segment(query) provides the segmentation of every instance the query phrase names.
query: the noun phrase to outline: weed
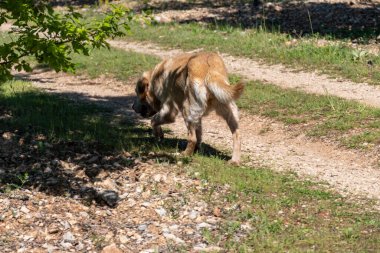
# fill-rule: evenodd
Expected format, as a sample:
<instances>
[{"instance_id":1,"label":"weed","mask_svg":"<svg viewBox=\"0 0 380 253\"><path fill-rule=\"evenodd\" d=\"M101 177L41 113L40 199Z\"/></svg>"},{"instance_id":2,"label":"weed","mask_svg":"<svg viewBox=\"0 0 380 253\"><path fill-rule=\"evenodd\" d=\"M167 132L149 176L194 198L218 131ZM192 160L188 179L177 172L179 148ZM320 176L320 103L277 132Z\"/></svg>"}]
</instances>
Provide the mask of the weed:
<instances>
[{"instance_id":1,"label":"weed","mask_svg":"<svg viewBox=\"0 0 380 253\"><path fill-rule=\"evenodd\" d=\"M25 184L29 181L29 176L28 172L24 172L23 174L16 175L17 181L19 182L11 183L6 183L5 190L3 191L8 192L13 190L17 190L23 188ZM1 183L1 179L0 181Z\"/></svg>"}]
</instances>

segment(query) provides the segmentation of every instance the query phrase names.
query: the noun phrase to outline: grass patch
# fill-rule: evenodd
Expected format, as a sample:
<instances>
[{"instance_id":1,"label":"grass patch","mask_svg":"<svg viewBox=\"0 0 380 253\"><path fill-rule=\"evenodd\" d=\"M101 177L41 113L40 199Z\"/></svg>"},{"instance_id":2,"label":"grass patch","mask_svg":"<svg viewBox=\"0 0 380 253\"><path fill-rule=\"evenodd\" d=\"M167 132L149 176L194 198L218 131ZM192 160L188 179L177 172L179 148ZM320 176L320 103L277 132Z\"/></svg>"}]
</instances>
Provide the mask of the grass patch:
<instances>
[{"instance_id":1,"label":"grass patch","mask_svg":"<svg viewBox=\"0 0 380 253\"><path fill-rule=\"evenodd\" d=\"M225 26L217 26L203 25L195 23L183 24L154 25L143 28L138 25L132 25L132 34L125 39L132 39L142 41L150 41L165 46L179 48L186 50L200 48L213 51L219 51L237 56L243 56L251 58L260 58L265 60L270 63L281 63L299 68L312 70L317 69L325 73L350 79L357 82L365 81L374 84L380 84L380 77L378 74L380 70L380 56L372 55L366 52L350 48L345 43L327 39L327 43L320 43L321 39L326 42L325 37L319 37L317 34L312 37L299 39L294 43L292 42L293 38L289 35L264 29L243 29Z\"/></svg>"},{"instance_id":2,"label":"grass patch","mask_svg":"<svg viewBox=\"0 0 380 253\"><path fill-rule=\"evenodd\" d=\"M247 110L252 113L275 119L289 125L300 126L304 132L311 136L320 137L328 137L337 140L344 145L353 148L369 147L364 143L378 145L380 141L380 109L374 108L355 102L339 98L333 96L308 94L298 91L290 89L285 89L272 85L250 81L247 85L242 97L238 102L239 107ZM235 82L238 78L236 76L230 79Z\"/></svg>"},{"instance_id":3,"label":"grass patch","mask_svg":"<svg viewBox=\"0 0 380 253\"><path fill-rule=\"evenodd\" d=\"M203 234L204 239L211 243L219 242L220 246L230 252L250 252L250 248L258 252L375 252L380 250L380 213L363 211L363 207L359 205L349 204L339 195L329 192L321 184L298 180L293 174L279 174L265 168L256 169L245 167L235 168L227 165L218 159L214 159L197 156L188 167L190 171L197 172L200 179L217 186L228 184L232 190L229 196L224 196L224 201L220 202L217 198L207 197L210 206L237 206L238 208L224 209L224 215L229 218L215 231L206 230ZM237 241L235 235L243 232L242 224L251 226L251 231L243 240Z\"/></svg>"},{"instance_id":4,"label":"grass patch","mask_svg":"<svg viewBox=\"0 0 380 253\"><path fill-rule=\"evenodd\" d=\"M109 50L104 48L93 50L89 56L79 55L77 54L73 55L73 60L76 64L79 73L84 73L84 72L92 78L97 77L100 75L110 75L122 81L126 81L133 77L140 76L145 71L155 66L159 62L159 58L143 54L131 52L125 52L124 50L114 49Z\"/></svg>"},{"instance_id":5,"label":"grass patch","mask_svg":"<svg viewBox=\"0 0 380 253\"><path fill-rule=\"evenodd\" d=\"M124 149L136 152L147 152L161 149L150 135L149 129L130 119L114 114L112 110L92 104L75 102L53 95L42 92L32 87L30 83L18 81L11 81L0 86L0 114L5 116L0 118L0 129L4 132L8 131L12 132L16 131L31 141L40 136L44 136L49 142L72 141L97 142L103 145L105 149L120 150ZM177 147L176 143L171 143L175 140L167 140L162 146L173 147L172 152Z\"/></svg>"}]
</instances>

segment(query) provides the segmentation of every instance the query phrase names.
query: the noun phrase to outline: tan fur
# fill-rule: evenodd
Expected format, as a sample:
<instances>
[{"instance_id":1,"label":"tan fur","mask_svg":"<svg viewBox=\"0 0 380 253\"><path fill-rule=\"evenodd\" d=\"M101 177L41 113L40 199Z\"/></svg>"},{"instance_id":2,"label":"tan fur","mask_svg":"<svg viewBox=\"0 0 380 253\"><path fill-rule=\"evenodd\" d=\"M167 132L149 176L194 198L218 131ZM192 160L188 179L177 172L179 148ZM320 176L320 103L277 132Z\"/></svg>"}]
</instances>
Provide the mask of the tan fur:
<instances>
[{"instance_id":1,"label":"tan fur","mask_svg":"<svg viewBox=\"0 0 380 253\"><path fill-rule=\"evenodd\" d=\"M231 162L237 164L240 162L241 144L238 125L239 118L238 113L238 109L234 101L239 98L243 91L245 85L241 84L230 86L228 79L227 71L223 61L219 55L215 53L211 53L201 52L202 53L183 54L173 58L167 59L158 64L153 70L144 73L138 82L136 86L137 99L133 106L136 112L149 116L154 114L151 123L155 137L163 138L161 125L174 122L175 118L180 111L183 115L188 131L188 143L184 155L192 155L196 147L200 146L202 139L202 117L212 110L225 119L233 135L233 153Z\"/></svg>"}]
</instances>

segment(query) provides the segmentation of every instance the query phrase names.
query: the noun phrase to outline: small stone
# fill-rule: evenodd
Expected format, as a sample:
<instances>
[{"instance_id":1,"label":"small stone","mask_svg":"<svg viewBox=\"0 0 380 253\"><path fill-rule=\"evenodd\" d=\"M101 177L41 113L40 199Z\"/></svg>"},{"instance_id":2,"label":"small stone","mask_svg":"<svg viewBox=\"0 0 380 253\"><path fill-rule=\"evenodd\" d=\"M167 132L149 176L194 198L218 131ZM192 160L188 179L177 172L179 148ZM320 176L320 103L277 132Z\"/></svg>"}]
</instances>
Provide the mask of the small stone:
<instances>
[{"instance_id":1,"label":"small stone","mask_svg":"<svg viewBox=\"0 0 380 253\"><path fill-rule=\"evenodd\" d=\"M171 225L169 228L170 231L174 231L178 230L179 226L177 225Z\"/></svg>"},{"instance_id":2,"label":"small stone","mask_svg":"<svg viewBox=\"0 0 380 253\"><path fill-rule=\"evenodd\" d=\"M205 228L211 228L212 226L210 224L203 222L201 223L196 226L198 230Z\"/></svg>"},{"instance_id":3,"label":"small stone","mask_svg":"<svg viewBox=\"0 0 380 253\"><path fill-rule=\"evenodd\" d=\"M51 173L52 171L53 170L49 167L47 167L44 169L44 173Z\"/></svg>"},{"instance_id":4,"label":"small stone","mask_svg":"<svg viewBox=\"0 0 380 253\"><path fill-rule=\"evenodd\" d=\"M60 222L64 227L65 230L72 228L71 227L70 223L68 221L64 220L65 221L60 221Z\"/></svg>"},{"instance_id":5,"label":"small stone","mask_svg":"<svg viewBox=\"0 0 380 253\"><path fill-rule=\"evenodd\" d=\"M71 242L75 241L75 239L74 235L70 232L66 232L63 236L63 240L66 242Z\"/></svg>"},{"instance_id":6,"label":"small stone","mask_svg":"<svg viewBox=\"0 0 380 253\"><path fill-rule=\"evenodd\" d=\"M198 216L198 212L194 210L192 210L189 214L189 216L188 217L193 220L197 218Z\"/></svg>"},{"instance_id":7,"label":"small stone","mask_svg":"<svg viewBox=\"0 0 380 253\"><path fill-rule=\"evenodd\" d=\"M140 185L136 187L136 193L140 193L139 194L143 192L143 186Z\"/></svg>"},{"instance_id":8,"label":"small stone","mask_svg":"<svg viewBox=\"0 0 380 253\"><path fill-rule=\"evenodd\" d=\"M128 243L129 240L127 236L123 235L120 235L119 238L120 243L124 244Z\"/></svg>"},{"instance_id":9,"label":"small stone","mask_svg":"<svg viewBox=\"0 0 380 253\"><path fill-rule=\"evenodd\" d=\"M29 213L30 211L27 207L23 205L20 209L20 211L24 213L25 214Z\"/></svg>"},{"instance_id":10,"label":"small stone","mask_svg":"<svg viewBox=\"0 0 380 253\"><path fill-rule=\"evenodd\" d=\"M72 244L71 243L62 241L60 244L64 249L68 249L72 247Z\"/></svg>"},{"instance_id":11,"label":"small stone","mask_svg":"<svg viewBox=\"0 0 380 253\"><path fill-rule=\"evenodd\" d=\"M161 207L162 208L155 209L156 213L161 217L166 216L167 213L165 209Z\"/></svg>"},{"instance_id":12,"label":"small stone","mask_svg":"<svg viewBox=\"0 0 380 253\"><path fill-rule=\"evenodd\" d=\"M97 156L93 156L89 159L88 160L87 162L89 163L92 163L98 160L100 158Z\"/></svg>"},{"instance_id":13,"label":"small stone","mask_svg":"<svg viewBox=\"0 0 380 253\"><path fill-rule=\"evenodd\" d=\"M117 168L122 167L118 162L114 162L113 165L115 167L119 167Z\"/></svg>"},{"instance_id":14,"label":"small stone","mask_svg":"<svg viewBox=\"0 0 380 253\"><path fill-rule=\"evenodd\" d=\"M142 253L154 253L158 251L155 249L146 249L139 252Z\"/></svg>"},{"instance_id":15,"label":"small stone","mask_svg":"<svg viewBox=\"0 0 380 253\"><path fill-rule=\"evenodd\" d=\"M124 253L114 244L110 244L112 245L109 245L103 248L104 249L100 252L102 253Z\"/></svg>"},{"instance_id":16,"label":"small stone","mask_svg":"<svg viewBox=\"0 0 380 253\"><path fill-rule=\"evenodd\" d=\"M143 224L142 224L138 226L138 230L141 231L145 231L147 227L147 225Z\"/></svg>"},{"instance_id":17,"label":"small stone","mask_svg":"<svg viewBox=\"0 0 380 253\"><path fill-rule=\"evenodd\" d=\"M80 212L79 211L79 215L84 218L88 218L89 216L90 215L86 212L82 212L84 211Z\"/></svg>"},{"instance_id":18,"label":"small stone","mask_svg":"<svg viewBox=\"0 0 380 253\"><path fill-rule=\"evenodd\" d=\"M24 247L20 248L17 250L17 253L22 253L26 251L26 248Z\"/></svg>"},{"instance_id":19,"label":"small stone","mask_svg":"<svg viewBox=\"0 0 380 253\"><path fill-rule=\"evenodd\" d=\"M218 252L222 251L222 248L215 246L211 246L207 247L206 245L198 245L193 248L193 250L196 252Z\"/></svg>"},{"instance_id":20,"label":"small stone","mask_svg":"<svg viewBox=\"0 0 380 253\"><path fill-rule=\"evenodd\" d=\"M216 207L215 207L213 211L214 216L219 217L222 215L221 212L220 208Z\"/></svg>"},{"instance_id":21,"label":"small stone","mask_svg":"<svg viewBox=\"0 0 380 253\"><path fill-rule=\"evenodd\" d=\"M86 169L84 171L87 177L92 178L97 177L101 170L99 167L95 166L96 167L86 167Z\"/></svg>"},{"instance_id":22,"label":"small stone","mask_svg":"<svg viewBox=\"0 0 380 253\"><path fill-rule=\"evenodd\" d=\"M54 234L60 231L57 225L55 224L51 224L48 229L48 233L50 234Z\"/></svg>"},{"instance_id":23,"label":"small stone","mask_svg":"<svg viewBox=\"0 0 380 253\"><path fill-rule=\"evenodd\" d=\"M246 223L247 224L242 224L241 227L241 229L245 230L249 231L247 230L252 230L252 226L250 224Z\"/></svg>"},{"instance_id":24,"label":"small stone","mask_svg":"<svg viewBox=\"0 0 380 253\"><path fill-rule=\"evenodd\" d=\"M84 245L80 242L76 245L75 249L78 251L80 251L84 249Z\"/></svg>"},{"instance_id":25,"label":"small stone","mask_svg":"<svg viewBox=\"0 0 380 253\"><path fill-rule=\"evenodd\" d=\"M128 192L127 192L123 193L123 194L119 196L120 200L126 199L129 195L131 193Z\"/></svg>"},{"instance_id":26,"label":"small stone","mask_svg":"<svg viewBox=\"0 0 380 253\"><path fill-rule=\"evenodd\" d=\"M167 233L165 233L163 234L166 239L171 240L178 244L185 244L185 241L184 241L178 237L175 236L175 235Z\"/></svg>"},{"instance_id":27,"label":"small stone","mask_svg":"<svg viewBox=\"0 0 380 253\"><path fill-rule=\"evenodd\" d=\"M144 202L140 205L144 207L149 207L151 204L148 202Z\"/></svg>"},{"instance_id":28,"label":"small stone","mask_svg":"<svg viewBox=\"0 0 380 253\"><path fill-rule=\"evenodd\" d=\"M163 176L159 174L157 174L153 176L153 180L158 183L161 182Z\"/></svg>"},{"instance_id":29,"label":"small stone","mask_svg":"<svg viewBox=\"0 0 380 253\"><path fill-rule=\"evenodd\" d=\"M99 197L103 203L104 201L108 206L113 207L115 207L117 204L119 200L118 193L112 190L107 190L99 194Z\"/></svg>"}]
</instances>

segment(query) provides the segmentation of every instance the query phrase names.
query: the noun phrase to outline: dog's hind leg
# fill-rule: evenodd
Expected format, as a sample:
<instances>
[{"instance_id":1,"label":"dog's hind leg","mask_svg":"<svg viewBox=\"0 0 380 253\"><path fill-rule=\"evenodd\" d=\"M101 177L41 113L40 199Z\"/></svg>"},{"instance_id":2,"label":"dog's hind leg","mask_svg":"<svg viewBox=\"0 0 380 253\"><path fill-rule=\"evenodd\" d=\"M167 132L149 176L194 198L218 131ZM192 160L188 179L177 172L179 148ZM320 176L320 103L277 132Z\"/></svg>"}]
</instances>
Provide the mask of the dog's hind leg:
<instances>
[{"instance_id":1,"label":"dog's hind leg","mask_svg":"<svg viewBox=\"0 0 380 253\"><path fill-rule=\"evenodd\" d=\"M202 113L199 106L194 104L190 102L186 108L182 113L185 121L186 126L188 130L188 142L185 151L183 151L183 155L189 156L193 154L196 148L199 148L202 141L202 128L201 119Z\"/></svg>"},{"instance_id":2,"label":"dog's hind leg","mask_svg":"<svg viewBox=\"0 0 380 253\"><path fill-rule=\"evenodd\" d=\"M188 142L186 148L183 152L182 154L186 156L190 156L194 153L196 146L197 142L196 133L196 126L194 123L190 122L186 122L186 123L188 130Z\"/></svg>"},{"instance_id":3,"label":"dog's hind leg","mask_svg":"<svg viewBox=\"0 0 380 253\"><path fill-rule=\"evenodd\" d=\"M198 151L198 153L201 149L202 139L202 122L200 119L200 121L196 128L196 148Z\"/></svg>"},{"instance_id":4,"label":"dog's hind leg","mask_svg":"<svg viewBox=\"0 0 380 253\"><path fill-rule=\"evenodd\" d=\"M235 103L236 102L231 102L228 104L219 104L216 109L217 114L223 117L226 121L232 133L233 137L233 150L232 157L229 163L237 165L240 163L241 151L241 142L239 128L239 116L238 109Z\"/></svg>"}]
</instances>

